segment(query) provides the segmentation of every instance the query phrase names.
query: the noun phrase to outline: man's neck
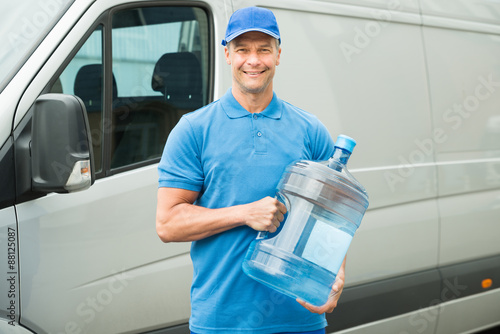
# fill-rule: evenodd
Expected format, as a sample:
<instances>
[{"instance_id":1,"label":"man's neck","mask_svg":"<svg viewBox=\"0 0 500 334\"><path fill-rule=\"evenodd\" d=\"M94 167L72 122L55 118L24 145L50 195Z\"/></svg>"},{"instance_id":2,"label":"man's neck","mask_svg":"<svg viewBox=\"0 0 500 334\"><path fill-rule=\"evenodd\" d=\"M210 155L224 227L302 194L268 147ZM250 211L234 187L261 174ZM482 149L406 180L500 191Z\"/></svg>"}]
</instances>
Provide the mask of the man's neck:
<instances>
[{"instance_id":1,"label":"man's neck","mask_svg":"<svg viewBox=\"0 0 500 334\"><path fill-rule=\"evenodd\" d=\"M266 109L272 100L273 96L273 92L272 87L261 93L255 94L243 92L240 90L233 87L232 92L233 96L244 109L251 113L259 113Z\"/></svg>"}]
</instances>

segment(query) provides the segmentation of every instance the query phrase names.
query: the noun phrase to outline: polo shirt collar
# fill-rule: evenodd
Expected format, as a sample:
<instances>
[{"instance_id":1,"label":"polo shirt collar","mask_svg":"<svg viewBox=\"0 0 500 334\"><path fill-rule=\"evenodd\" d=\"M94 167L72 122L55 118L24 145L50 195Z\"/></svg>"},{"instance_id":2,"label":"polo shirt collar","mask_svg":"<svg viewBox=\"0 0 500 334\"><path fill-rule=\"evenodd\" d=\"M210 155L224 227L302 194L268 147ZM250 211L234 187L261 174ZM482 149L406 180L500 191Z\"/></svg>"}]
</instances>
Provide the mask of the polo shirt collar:
<instances>
[{"instance_id":1,"label":"polo shirt collar","mask_svg":"<svg viewBox=\"0 0 500 334\"><path fill-rule=\"evenodd\" d=\"M251 113L241 106L240 103L236 100L232 94L232 90L230 88L223 97L221 97L220 101L223 109L229 118L237 118L246 117L251 115ZM282 102L273 91L273 97L270 103L260 114L261 115L269 118L276 119L280 119L282 115Z\"/></svg>"}]
</instances>

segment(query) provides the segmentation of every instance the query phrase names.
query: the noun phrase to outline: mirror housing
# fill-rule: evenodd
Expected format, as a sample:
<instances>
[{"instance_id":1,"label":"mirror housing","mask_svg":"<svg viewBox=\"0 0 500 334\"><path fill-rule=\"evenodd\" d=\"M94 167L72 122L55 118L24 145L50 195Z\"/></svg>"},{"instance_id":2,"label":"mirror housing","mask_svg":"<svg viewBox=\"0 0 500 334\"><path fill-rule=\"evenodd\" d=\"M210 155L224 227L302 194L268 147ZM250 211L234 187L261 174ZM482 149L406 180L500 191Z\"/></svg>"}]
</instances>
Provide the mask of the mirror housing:
<instances>
[{"instance_id":1,"label":"mirror housing","mask_svg":"<svg viewBox=\"0 0 500 334\"><path fill-rule=\"evenodd\" d=\"M81 99L76 96L64 94L43 94L35 100L32 122L31 152L32 190L45 193L52 192L65 193L79 191L87 189L94 183L95 179L93 164L93 155L89 125L84 104Z\"/></svg>"}]
</instances>

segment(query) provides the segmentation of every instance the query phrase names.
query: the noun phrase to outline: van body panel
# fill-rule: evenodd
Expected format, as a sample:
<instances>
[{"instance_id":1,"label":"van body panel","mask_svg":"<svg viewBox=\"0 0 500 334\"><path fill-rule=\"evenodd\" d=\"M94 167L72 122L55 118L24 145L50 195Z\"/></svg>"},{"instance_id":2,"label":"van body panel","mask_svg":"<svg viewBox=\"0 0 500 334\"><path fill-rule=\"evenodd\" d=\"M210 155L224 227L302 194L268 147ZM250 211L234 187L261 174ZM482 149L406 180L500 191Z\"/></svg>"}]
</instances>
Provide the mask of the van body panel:
<instances>
[{"instance_id":1,"label":"van body panel","mask_svg":"<svg viewBox=\"0 0 500 334\"><path fill-rule=\"evenodd\" d=\"M434 200L429 200L399 205L392 207L374 209L367 212L360 227L357 231L353 239L347 255L348 259L346 266L346 284L349 286L406 274L436 267L438 263L438 227L437 208Z\"/></svg>"},{"instance_id":2,"label":"van body panel","mask_svg":"<svg viewBox=\"0 0 500 334\"><path fill-rule=\"evenodd\" d=\"M432 16L449 18L464 21L480 22L481 23L499 25L500 23L500 6L497 2L485 0L473 1L462 0L452 1L443 1L419 0L421 9L423 16Z\"/></svg>"},{"instance_id":3,"label":"van body panel","mask_svg":"<svg viewBox=\"0 0 500 334\"><path fill-rule=\"evenodd\" d=\"M89 333L99 332L118 333L133 329L152 328L186 322L189 311L189 293L192 270L189 258L190 243L176 243L165 246L156 235L154 223L155 219L157 174L155 165L96 181L89 190L71 194L52 194L17 206L20 230L21 285L25 288L22 297L22 309L23 323L39 332L59 333L64 331L66 326L73 326ZM159 293L166 293L160 298L155 298Z\"/></svg>"},{"instance_id":4,"label":"van body panel","mask_svg":"<svg viewBox=\"0 0 500 334\"><path fill-rule=\"evenodd\" d=\"M33 334L33 332L19 325L13 326L6 321L4 319L0 318L0 332L2 333L15 334Z\"/></svg>"},{"instance_id":5,"label":"van body panel","mask_svg":"<svg viewBox=\"0 0 500 334\"><path fill-rule=\"evenodd\" d=\"M439 265L443 265L500 254L500 246L498 239L500 228L498 222L500 202L499 192L500 182L500 118L498 106L500 101L500 46L498 13L500 5L486 1L474 2L461 1L445 4L440 4L422 1L423 15L433 15L433 22L424 21L423 32L429 75L429 85L434 131L439 131L442 135L439 140L432 139L435 145L438 176L439 211L441 216L440 234ZM475 25L470 27L465 24L460 26L448 24L450 18L455 21Z\"/></svg>"},{"instance_id":6,"label":"van body panel","mask_svg":"<svg viewBox=\"0 0 500 334\"><path fill-rule=\"evenodd\" d=\"M439 264L444 265L458 262L486 257L500 253L500 243L498 239L500 232L499 220L500 214L500 191L486 191L441 198L439 200L439 206L441 217L440 249Z\"/></svg>"},{"instance_id":7,"label":"van body panel","mask_svg":"<svg viewBox=\"0 0 500 334\"><path fill-rule=\"evenodd\" d=\"M444 133L440 142L436 142L437 146L438 160L441 154L462 152L464 159L470 159L470 154L487 153L482 158L500 158L500 128L498 112L498 105L500 101L500 61L496 55L500 52L500 39L497 35L472 32L460 32L456 30L425 27L423 28L429 71L429 85L431 93L434 126ZM471 64L465 68L463 64Z\"/></svg>"},{"instance_id":8,"label":"van body panel","mask_svg":"<svg viewBox=\"0 0 500 334\"><path fill-rule=\"evenodd\" d=\"M249 5L253 5L272 8L283 8L281 9L293 8L302 12L321 13L338 16L353 17L384 22L385 23L395 22L419 24L421 20L419 13L417 2L411 0L407 1L395 1L390 3L378 0L372 1L348 1L344 0L340 1L327 1L329 0L318 1L312 6L307 2L296 0L289 1L290 6L285 6L277 1L270 3L260 0L233 0L234 8L241 8ZM283 33L282 28L279 33Z\"/></svg>"},{"instance_id":9,"label":"van body panel","mask_svg":"<svg viewBox=\"0 0 500 334\"><path fill-rule=\"evenodd\" d=\"M500 315L500 289L495 289L481 294L454 300L442 305L439 310L439 316L438 325L436 329L436 333L465 333L476 332L480 329L483 329L500 324L499 313Z\"/></svg>"},{"instance_id":10,"label":"van body panel","mask_svg":"<svg viewBox=\"0 0 500 334\"><path fill-rule=\"evenodd\" d=\"M386 9L395 10L405 13L419 14L419 2L415 0L402 0L389 2L384 0L352 0L354 1L346 0L333 0L335 1L327 0L322 0L322 2L331 3L345 4L364 8L368 8L373 11L376 10L388 10Z\"/></svg>"},{"instance_id":11,"label":"van body panel","mask_svg":"<svg viewBox=\"0 0 500 334\"><path fill-rule=\"evenodd\" d=\"M5 143L9 137L11 133L15 107L15 101L13 98L12 100L7 98L8 95L0 94L0 102L2 106L5 106L0 114L0 141L1 145ZM7 87L4 91L8 88Z\"/></svg>"}]
</instances>

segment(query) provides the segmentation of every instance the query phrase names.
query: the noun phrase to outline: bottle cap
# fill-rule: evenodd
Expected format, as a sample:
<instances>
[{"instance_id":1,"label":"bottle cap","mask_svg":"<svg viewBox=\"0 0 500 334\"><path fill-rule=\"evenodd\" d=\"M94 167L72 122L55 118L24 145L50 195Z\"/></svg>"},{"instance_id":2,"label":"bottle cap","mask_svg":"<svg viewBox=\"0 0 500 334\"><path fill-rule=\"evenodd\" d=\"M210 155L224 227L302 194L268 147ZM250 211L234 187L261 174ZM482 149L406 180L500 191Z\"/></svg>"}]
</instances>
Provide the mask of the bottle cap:
<instances>
[{"instance_id":1,"label":"bottle cap","mask_svg":"<svg viewBox=\"0 0 500 334\"><path fill-rule=\"evenodd\" d=\"M341 148L350 152L351 153L356 145L356 141L352 138L348 136L344 135L340 134L342 135L338 135L337 140L335 144L335 147Z\"/></svg>"}]
</instances>

